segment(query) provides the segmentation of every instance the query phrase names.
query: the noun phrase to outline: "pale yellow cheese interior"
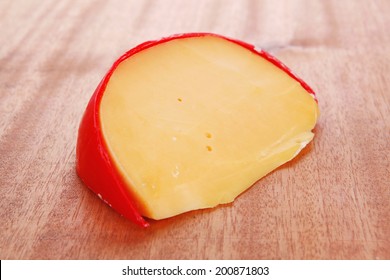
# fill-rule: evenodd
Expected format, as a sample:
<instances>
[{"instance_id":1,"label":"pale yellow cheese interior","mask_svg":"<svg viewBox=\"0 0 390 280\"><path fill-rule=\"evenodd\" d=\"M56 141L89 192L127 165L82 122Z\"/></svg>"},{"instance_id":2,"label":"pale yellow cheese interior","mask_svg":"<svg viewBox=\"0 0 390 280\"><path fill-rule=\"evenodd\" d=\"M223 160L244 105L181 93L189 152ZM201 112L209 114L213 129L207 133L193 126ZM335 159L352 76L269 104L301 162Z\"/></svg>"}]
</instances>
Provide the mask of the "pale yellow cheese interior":
<instances>
[{"instance_id":1,"label":"pale yellow cheese interior","mask_svg":"<svg viewBox=\"0 0 390 280\"><path fill-rule=\"evenodd\" d=\"M313 137L312 130L316 123L318 112L317 104L311 95L294 79L265 59L238 45L217 37L208 36L169 41L143 51L122 62L111 77L101 102L100 113L103 134L112 157L128 185L129 191L135 195L142 215L155 219L161 219L196 209L211 207L230 202L259 179L282 164L292 159Z\"/></svg>"}]
</instances>

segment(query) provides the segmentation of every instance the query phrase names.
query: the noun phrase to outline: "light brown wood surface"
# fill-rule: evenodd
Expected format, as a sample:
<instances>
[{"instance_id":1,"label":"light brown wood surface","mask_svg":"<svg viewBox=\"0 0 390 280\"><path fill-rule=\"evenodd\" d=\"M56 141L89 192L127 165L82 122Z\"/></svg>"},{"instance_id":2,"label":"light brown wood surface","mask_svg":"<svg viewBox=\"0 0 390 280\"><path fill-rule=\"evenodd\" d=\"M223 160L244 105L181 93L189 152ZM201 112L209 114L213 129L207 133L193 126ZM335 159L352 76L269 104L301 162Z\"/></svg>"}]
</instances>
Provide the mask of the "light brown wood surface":
<instances>
[{"instance_id":1,"label":"light brown wood surface","mask_svg":"<svg viewBox=\"0 0 390 280\"><path fill-rule=\"evenodd\" d=\"M390 259L390 1L288 1L198 1L119 1L67 1L31 0L27 1L1 0L0 5L0 200L0 259ZM196 31L214 32L252 43L267 50L279 58L313 87L317 94L321 113L314 140L297 158L265 177L231 204L207 210L195 211L165 220L152 222L149 229L140 229L117 214L84 186L75 173L75 148L78 126L87 103L97 85L114 60L127 50L144 41L178 33Z\"/></svg>"}]
</instances>

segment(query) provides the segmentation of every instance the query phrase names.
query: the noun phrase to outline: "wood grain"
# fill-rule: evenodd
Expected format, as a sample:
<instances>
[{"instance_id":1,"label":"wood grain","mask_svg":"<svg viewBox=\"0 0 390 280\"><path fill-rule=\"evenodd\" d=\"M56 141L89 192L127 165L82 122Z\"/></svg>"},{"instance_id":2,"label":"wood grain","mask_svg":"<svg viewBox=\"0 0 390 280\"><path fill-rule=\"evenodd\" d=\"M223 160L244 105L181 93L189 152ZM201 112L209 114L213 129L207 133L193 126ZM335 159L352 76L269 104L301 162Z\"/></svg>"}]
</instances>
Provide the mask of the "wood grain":
<instances>
[{"instance_id":1,"label":"wood grain","mask_svg":"<svg viewBox=\"0 0 390 280\"><path fill-rule=\"evenodd\" d=\"M33 0L25 1L1 0L0 8L0 215L2 226L0 233L0 259L390 259L390 253L390 32L390 1L287 1L194 1L86 1L82 0L66 1ZM147 230L136 227L105 205L81 183L75 172L75 147L78 125L91 94L113 61L126 50L144 41L176 33L196 31L214 32L253 43L273 53L309 83L317 93L321 112L315 139L297 158L265 177L231 204L207 210L195 211L155 223Z\"/></svg>"}]
</instances>

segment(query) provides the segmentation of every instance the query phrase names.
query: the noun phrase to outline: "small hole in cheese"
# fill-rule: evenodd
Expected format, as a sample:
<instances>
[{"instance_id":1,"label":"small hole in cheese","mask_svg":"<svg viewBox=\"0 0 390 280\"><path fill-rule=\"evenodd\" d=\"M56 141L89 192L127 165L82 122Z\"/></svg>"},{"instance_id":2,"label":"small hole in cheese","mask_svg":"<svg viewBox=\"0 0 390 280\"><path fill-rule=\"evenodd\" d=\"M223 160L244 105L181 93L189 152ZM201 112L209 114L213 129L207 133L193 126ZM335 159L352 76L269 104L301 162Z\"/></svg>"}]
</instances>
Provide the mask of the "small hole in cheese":
<instances>
[{"instance_id":1,"label":"small hole in cheese","mask_svg":"<svg viewBox=\"0 0 390 280\"><path fill-rule=\"evenodd\" d=\"M206 146L207 149L210 153L212 151L212 147L210 146Z\"/></svg>"}]
</instances>

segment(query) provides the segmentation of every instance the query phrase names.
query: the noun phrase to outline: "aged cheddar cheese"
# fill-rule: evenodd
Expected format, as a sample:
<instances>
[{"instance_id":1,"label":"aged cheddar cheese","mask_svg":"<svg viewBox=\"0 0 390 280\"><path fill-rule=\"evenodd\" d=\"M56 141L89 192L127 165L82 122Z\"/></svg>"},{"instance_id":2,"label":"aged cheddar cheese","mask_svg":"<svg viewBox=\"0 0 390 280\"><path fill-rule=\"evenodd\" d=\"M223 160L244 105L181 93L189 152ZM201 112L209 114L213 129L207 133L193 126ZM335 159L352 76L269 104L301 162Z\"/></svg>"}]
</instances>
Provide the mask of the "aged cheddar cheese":
<instances>
[{"instance_id":1,"label":"aged cheddar cheese","mask_svg":"<svg viewBox=\"0 0 390 280\"><path fill-rule=\"evenodd\" d=\"M134 204L134 208L141 216L157 219L167 218L187 211L229 203L263 176L294 157L311 141L318 114L317 103L309 87L268 55L242 43L211 34L200 34L174 38L143 49L120 61L107 79L99 99L95 104L99 131L101 135L104 149L122 192ZM104 200L115 208L115 199L109 200L110 194L100 194L97 190ZM93 183L88 184L94 190ZM79 170L80 178L83 172Z\"/></svg>"}]
</instances>

